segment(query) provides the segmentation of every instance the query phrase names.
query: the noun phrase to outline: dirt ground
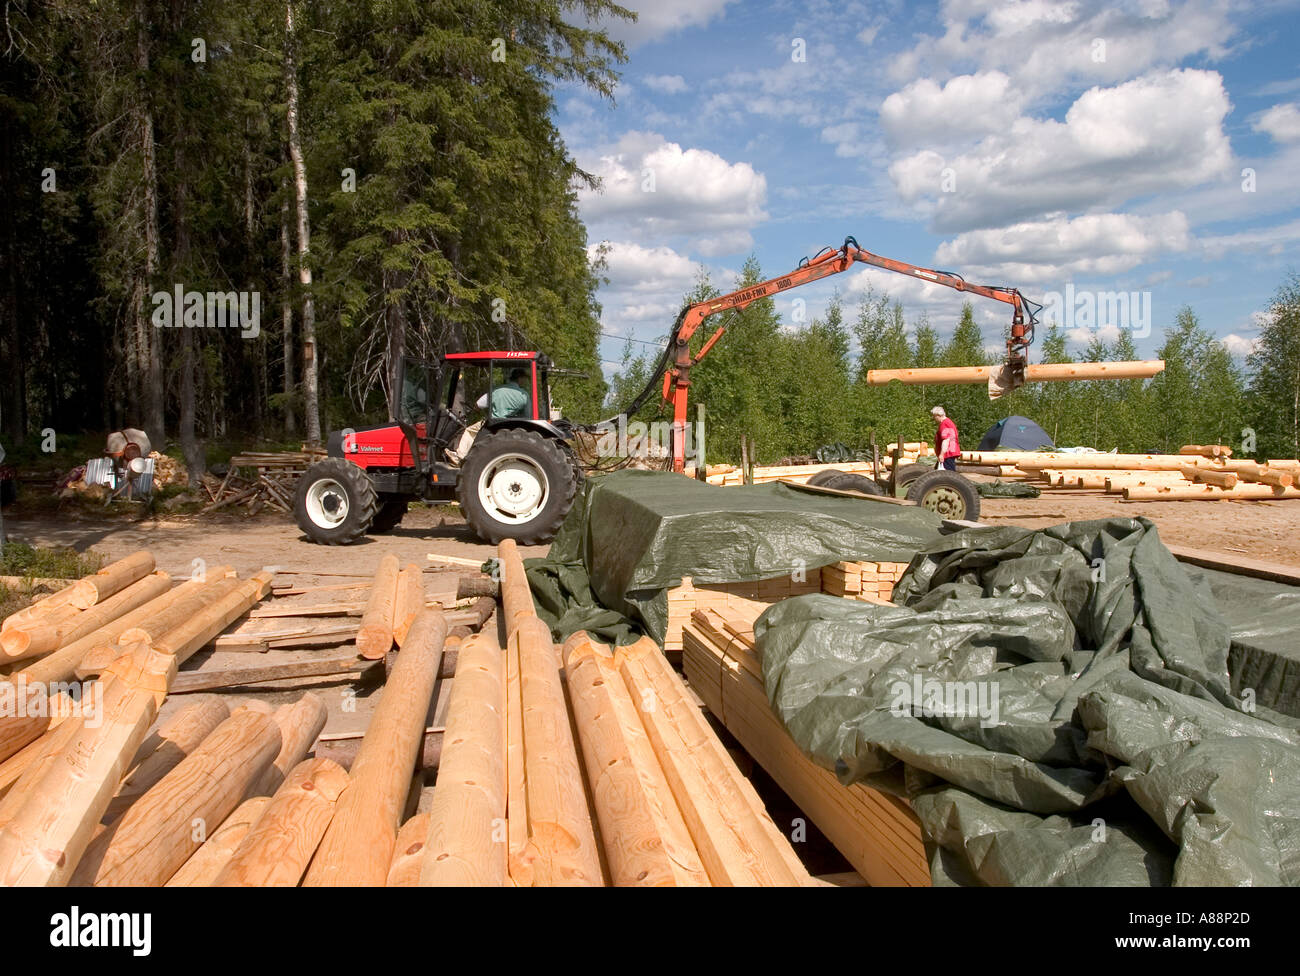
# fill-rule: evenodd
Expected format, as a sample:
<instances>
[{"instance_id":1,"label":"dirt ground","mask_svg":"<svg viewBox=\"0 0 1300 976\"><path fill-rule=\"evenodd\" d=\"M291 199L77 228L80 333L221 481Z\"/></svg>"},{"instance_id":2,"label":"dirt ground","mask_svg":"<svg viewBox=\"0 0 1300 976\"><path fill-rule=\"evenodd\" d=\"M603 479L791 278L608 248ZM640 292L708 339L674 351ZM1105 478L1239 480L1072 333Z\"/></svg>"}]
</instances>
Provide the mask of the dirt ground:
<instances>
[{"instance_id":1,"label":"dirt ground","mask_svg":"<svg viewBox=\"0 0 1300 976\"><path fill-rule=\"evenodd\" d=\"M1116 496L1046 491L1037 499L981 499L981 521L994 525L1015 524L1038 529L1065 521L1117 517L1144 517L1154 522L1164 543L1249 556L1257 559L1300 566L1300 500L1260 501L1236 500L1194 501L1126 502Z\"/></svg>"}]
</instances>

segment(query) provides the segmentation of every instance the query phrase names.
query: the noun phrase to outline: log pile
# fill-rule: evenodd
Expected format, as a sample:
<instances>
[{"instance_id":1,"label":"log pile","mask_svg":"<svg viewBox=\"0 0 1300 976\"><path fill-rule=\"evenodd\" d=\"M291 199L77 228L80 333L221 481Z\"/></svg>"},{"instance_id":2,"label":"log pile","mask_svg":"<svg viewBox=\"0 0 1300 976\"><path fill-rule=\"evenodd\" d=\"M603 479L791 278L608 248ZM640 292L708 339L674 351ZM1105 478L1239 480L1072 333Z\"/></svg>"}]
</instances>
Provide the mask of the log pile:
<instances>
[{"instance_id":1,"label":"log pile","mask_svg":"<svg viewBox=\"0 0 1300 976\"><path fill-rule=\"evenodd\" d=\"M203 509L204 513L242 504L252 515L266 507L285 513L292 512L295 487L297 481L309 465L326 456L325 450L304 445L299 452L262 452L237 455L231 458L228 472L222 480L206 476L202 485L210 500Z\"/></svg>"},{"instance_id":2,"label":"log pile","mask_svg":"<svg viewBox=\"0 0 1300 976\"><path fill-rule=\"evenodd\" d=\"M388 877L409 883L416 876L410 861L420 858L420 884L583 885L804 885L814 883L691 699L680 678L650 640L611 652L580 633L557 649L545 624L537 617L516 546L508 540L501 545L503 618L507 639L504 655L486 636L468 638L462 646L449 711L439 774L421 843L416 822L404 828Z\"/></svg>"},{"instance_id":3,"label":"log pile","mask_svg":"<svg viewBox=\"0 0 1300 976\"><path fill-rule=\"evenodd\" d=\"M1068 490L1119 495L1129 501L1198 500L1274 500L1300 498L1300 460L1274 459L1260 462L1232 459L1232 448L1220 445L1186 445L1175 455L995 451L962 453L959 465L997 466L1005 478L1024 480L1046 490Z\"/></svg>"},{"instance_id":4,"label":"log pile","mask_svg":"<svg viewBox=\"0 0 1300 976\"><path fill-rule=\"evenodd\" d=\"M791 481L803 484L820 472L828 470L872 476L873 466L869 460L848 462L766 466L754 466L753 471L753 484L764 484L779 481ZM899 466L927 461L932 464L935 456L932 445L922 442L903 442L901 446L896 442L885 447L880 452L879 469L882 474L887 474L893 463L892 452L896 447L900 449ZM742 468L730 465L709 465L706 481L710 484L724 486L736 486L744 483Z\"/></svg>"},{"instance_id":5,"label":"log pile","mask_svg":"<svg viewBox=\"0 0 1300 976\"><path fill-rule=\"evenodd\" d=\"M930 877L919 823L905 801L858 784L844 788L832 773L816 765L802 753L771 710L763 683L761 664L753 644L753 622L758 614L706 609L695 611L683 634L683 666L690 685L716 717L813 822L870 885L929 885Z\"/></svg>"}]
</instances>

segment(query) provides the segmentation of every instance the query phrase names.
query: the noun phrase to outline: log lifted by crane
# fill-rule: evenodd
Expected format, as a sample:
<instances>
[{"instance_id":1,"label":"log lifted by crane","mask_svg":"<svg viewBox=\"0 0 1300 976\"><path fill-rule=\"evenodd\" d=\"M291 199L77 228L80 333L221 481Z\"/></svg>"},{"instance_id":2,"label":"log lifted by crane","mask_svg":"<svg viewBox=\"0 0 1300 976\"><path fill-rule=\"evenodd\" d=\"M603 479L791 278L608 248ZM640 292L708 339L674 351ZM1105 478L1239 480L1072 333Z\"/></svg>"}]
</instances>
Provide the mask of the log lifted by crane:
<instances>
[{"instance_id":1,"label":"log lifted by crane","mask_svg":"<svg viewBox=\"0 0 1300 976\"><path fill-rule=\"evenodd\" d=\"M1028 353L1041 305L1023 296L1015 287L970 284L959 274L925 268L879 255L861 248L854 237L847 237L839 249L827 247L811 258L804 258L793 271L724 295L688 305L679 313L660 362L646 386L622 413L631 417L651 398L662 376L662 399L673 404L672 447L673 469L681 473L685 468L687 413L691 368L699 363L726 331L727 321L719 325L693 356L689 341L707 317L723 312L741 310L754 302L845 271L859 262L1012 305L1013 315L1007 341L1007 355L1002 365L869 371L868 384L885 385L894 380L910 385L987 383L991 400L1030 382L1099 379L1127 379L1151 377L1163 370L1163 361L1056 364L1029 364Z\"/></svg>"},{"instance_id":2,"label":"log lifted by crane","mask_svg":"<svg viewBox=\"0 0 1300 976\"><path fill-rule=\"evenodd\" d=\"M1024 364L1019 383L1010 377L1007 364L987 366L888 369L868 370L866 378L867 385L882 386L897 380L904 385L988 384L990 399L995 399L1024 383L1087 380L1121 380L1149 378L1164 370L1164 360L1125 361L1046 364Z\"/></svg>"}]
</instances>

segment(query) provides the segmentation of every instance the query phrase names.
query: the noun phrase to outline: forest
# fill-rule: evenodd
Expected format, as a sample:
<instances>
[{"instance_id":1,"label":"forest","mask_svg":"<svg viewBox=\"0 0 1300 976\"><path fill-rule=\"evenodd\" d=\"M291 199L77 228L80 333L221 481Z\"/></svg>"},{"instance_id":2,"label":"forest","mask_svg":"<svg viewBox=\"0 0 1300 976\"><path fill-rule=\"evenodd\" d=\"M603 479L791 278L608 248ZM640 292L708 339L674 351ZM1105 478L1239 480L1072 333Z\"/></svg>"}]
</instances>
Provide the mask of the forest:
<instances>
[{"instance_id":1,"label":"forest","mask_svg":"<svg viewBox=\"0 0 1300 976\"><path fill-rule=\"evenodd\" d=\"M0 361L5 365L0 432L12 448L48 428L61 434L140 426L159 444L179 444L192 477L204 469L206 441L241 438L291 444L383 413L402 354L430 358L448 349L536 347L583 376L563 379L556 397L579 414L595 417L605 392L597 356L597 281L576 207L577 188L590 179L569 155L551 118L555 88L570 83L610 98L624 48L583 24L631 15L606 0L347 0L245 0L5 0L0 34L0 196L5 202L0 290Z\"/></svg>"},{"instance_id":2,"label":"forest","mask_svg":"<svg viewBox=\"0 0 1300 976\"><path fill-rule=\"evenodd\" d=\"M0 0L0 196L5 202L0 283L0 435L11 449L41 436L139 426L167 447L178 445L192 477L201 473L216 442L319 443L323 432L385 416L399 359L477 348L536 348L573 373L553 383L553 397L574 421L593 422L626 404L646 383L654 354L632 355L607 379L599 359L601 263L589 261L587 234L576 207L578 188L597 184L571 157L553 121L557 86L577 85L612 100L626 51L590 23L632 14L607 0L350 0L246 0ZM1162 324L1165 371L1154 380L1042 385L990 403L982 387L870 388L862 381L868 368L984 364L1003 337L983 335L969 306L954 327L911 319L887 294L869 293L853 308L838 299L811 324L783 324L768 300L734 314L726 336L695 375L691 401L707 406L709 460L738 461L742 435L753 439L764 464L836 442L930 438L929 406L939 402L957 420L969 449L995 420L1014 412L1036 419L1059 444L1167 452L1184 443L1259 441L1247 455L1282 457L1300 454L1300 280L1293 275L1278 288L1254 355L1238 363L1186 307ZM1064 332L1045 323L1032 353L1038 362L1070 359ZM1085 360L1138 358L1128 334L1081 350ZM718 294L703 272L687 302ZM744 266L741 285L764 278L753 257Z\"/></svg>"}]
</instances>

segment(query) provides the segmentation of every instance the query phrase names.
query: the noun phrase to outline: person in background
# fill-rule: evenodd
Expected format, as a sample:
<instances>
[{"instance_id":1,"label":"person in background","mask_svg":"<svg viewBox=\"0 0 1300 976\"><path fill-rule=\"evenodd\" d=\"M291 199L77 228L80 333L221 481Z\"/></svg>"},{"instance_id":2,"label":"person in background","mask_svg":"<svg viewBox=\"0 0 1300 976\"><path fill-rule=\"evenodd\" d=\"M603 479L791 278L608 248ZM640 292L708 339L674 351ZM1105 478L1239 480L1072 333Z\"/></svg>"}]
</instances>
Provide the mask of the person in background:
<instances>
[{"instance_id":1,"label":"person in background","mask_svg":"<svg viewBox=\"0 0 1300 976\"><path fill-rule=\"evenodd\" d=\"M507 384L492 389L490 416L498 418L521 416L527 415L531 399L525 388L529 380L529 373L520 367L511 371ZM488 409L488 394L483 394L475 405L480 409Z\"/></svg>"},{"instance_id":2,"label":"person in background","mask_svg":"<svg viewBox=\"0 0 1300 976\"><path fill-rule=\"evenodd\" d=\"M939 460L940 468L952 471L956 471L956 461L961 453L958 430L954 422L946 415L946 411L940 406L934 406L931 411L931 417L938 427L935 439L935 452Z\"/></svg>"}]
</instances>

